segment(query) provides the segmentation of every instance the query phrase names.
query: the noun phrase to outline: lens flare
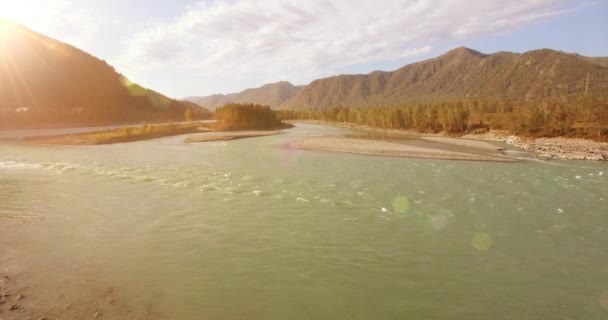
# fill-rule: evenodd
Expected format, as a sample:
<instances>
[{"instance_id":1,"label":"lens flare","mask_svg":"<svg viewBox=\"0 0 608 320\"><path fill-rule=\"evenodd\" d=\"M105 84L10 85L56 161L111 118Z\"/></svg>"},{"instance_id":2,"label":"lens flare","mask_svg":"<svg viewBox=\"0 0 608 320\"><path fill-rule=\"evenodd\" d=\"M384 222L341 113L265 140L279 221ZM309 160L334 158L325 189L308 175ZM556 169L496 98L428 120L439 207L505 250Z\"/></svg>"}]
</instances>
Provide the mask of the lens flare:
<instances>
[{"instance_id":1,"label":"lens flare","mask_svg":"<svg viewBox=\"0 0 608 320\"><path fill-rule=\"evenodd\" d=\"M0 18L0 41L1 39L4 43L5 40L11 32L11 30L13 27L8 20L4 19L1 15Z\"/></svg>"},{"instance_id":2,"label":"lens flare","mask_svg":"<svg viewBox=\"0 0 608 320\"><path fill-rule=\"evenodd\" d=\"M147 93L146 89L134 83L125 77L121 77L121 82L124 87L128 90L130 95L135 96L145 96Z\"/></svg>"},{"instance_id":3,"label":"lens flare","mask_svg":"<svg viewBox=\"0 0 608 320\"><path fill-rule=\"evenodd\" d=\"M472 247L480 251L485 251L491 248L492 244L492 239L490 235L486 233L482 232L478 232L473 235L471 242Z\"/></svg>"},{"instance_id":4,"label":"lens flare","mask_svg":"<svg viewBox=\"0 0 608 320\"><path fill-rule=\"evenodd\" d=\"M392 204L394 211L395 211L402 214L406 213L409 209L410 207L410 203L409 199L405 196L399 196L393 200Z\"/></svg>"}]
</instances>

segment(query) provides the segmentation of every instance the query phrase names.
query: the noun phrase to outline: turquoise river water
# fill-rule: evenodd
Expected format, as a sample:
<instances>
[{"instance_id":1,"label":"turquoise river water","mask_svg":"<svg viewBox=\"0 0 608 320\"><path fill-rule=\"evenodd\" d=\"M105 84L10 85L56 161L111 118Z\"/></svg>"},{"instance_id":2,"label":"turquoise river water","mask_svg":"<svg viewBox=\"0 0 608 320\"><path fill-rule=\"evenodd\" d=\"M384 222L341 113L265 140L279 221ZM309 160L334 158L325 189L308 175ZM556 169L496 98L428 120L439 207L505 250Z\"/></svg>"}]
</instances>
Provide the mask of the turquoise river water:
<instances>
[{"instance_id":1,"label":"turquoise river water","mask_svg":"<svg viewBox=\"0 0 608 320\"><path fill-rule=\"evenodd\" d=\"M284 135L202 144L183 144L184 136L105 146L43 146L0 143L0 274L11 275L12 290L24 292L23 313L62 315L90 314L111 319L340 319L606 319L608 312L608 166L602 163L530 160L512 164L502 163L389 158L290 149L287 143L298 137L326 134L352 134L350 130L314 125L299 125Z\"/></svg>"}]
</instances>

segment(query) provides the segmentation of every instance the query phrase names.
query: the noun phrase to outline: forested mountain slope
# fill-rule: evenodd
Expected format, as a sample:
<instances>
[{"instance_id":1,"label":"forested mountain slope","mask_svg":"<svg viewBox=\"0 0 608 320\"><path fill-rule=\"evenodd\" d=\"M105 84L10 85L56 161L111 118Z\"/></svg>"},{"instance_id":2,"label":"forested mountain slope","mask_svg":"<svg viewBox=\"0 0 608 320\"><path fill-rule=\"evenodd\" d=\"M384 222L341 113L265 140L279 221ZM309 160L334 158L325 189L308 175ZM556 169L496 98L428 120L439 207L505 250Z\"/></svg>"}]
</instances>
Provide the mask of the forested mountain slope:
<instances>
[{"instance_id":1,"label":"forested mountain slope","mask_svg":"<svg viewBox=\"0 0 608 320\"><path fill-rule=\"evenodd\" d=\"M603 58L590 58L548 49L530 51L522 54L502 52L487 55L474 50L462 47L450 51L440 57L408 65L393 72L384 72L378 71L364 75L342 75L314 81L303 89L297 96L281 105L282 109L324 109L340 106L353 107L376 106L395 106L403 103L471 99L509 99L515 101L540 99L586 93L597 95L605 95L607 90L608 72Z\"/></svg>"},{"instance_id":2,"label":"forested mountain slope","mask_svg":"<svg viewBox=\"0 0 608 320\"><path fill-rule=\"evenodd\" d=\"M133 83L117 72L107 63L81 50L32 31L22 26L6 20L0 20L0 126L82 124L152 121L183 120L185 110L190 109L197 114L204 114L206 110L191 102L177 101Z\"/></svg>"}]
</instances>

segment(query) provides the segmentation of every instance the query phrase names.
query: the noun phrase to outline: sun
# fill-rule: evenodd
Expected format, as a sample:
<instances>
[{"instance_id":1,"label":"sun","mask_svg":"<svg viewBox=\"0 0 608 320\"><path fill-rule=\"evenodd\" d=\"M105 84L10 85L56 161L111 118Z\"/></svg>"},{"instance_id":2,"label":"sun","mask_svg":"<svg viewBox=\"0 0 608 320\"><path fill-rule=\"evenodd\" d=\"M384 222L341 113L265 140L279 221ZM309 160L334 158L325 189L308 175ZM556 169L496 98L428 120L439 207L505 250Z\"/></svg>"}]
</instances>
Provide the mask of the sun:
<instances>
[{"instance_id":1,"label":"sun","mask_svg":"<svg viewBox=\"0 0 608 320\"><path fill-rule=\"evenodd\" d=\"M4 18L14 20L12 19L22 18L28 12L28 8L27 1L4 0L0 0L0 18ZM31 10L34 8L30 8L30 12Z\"/></svg>"},{"instance_id":2,"label":"sun","mask_svg":"<svg viewBox=\"0 0 608 320\"><path fill-rule=\"evenodd\" d=\"M61 10L58 9L64 6L68 6L70 2L66 1L46 0L0 0L0 30L0 34L7 35L22 29L20 26L45 34L49 34L49 29L52 24L61 18Z\"/></svg>"},{"instance_id":3,"label":"sun","mask_svg":"<svg viewBox=\"0 0 608 320\"><path fill-rule=\"evenodd\" d=\"M7 46L10 41L8 41L12 36L15 32L16 28L15 29L16 25L11 20L4 18L0 15L0 46L4 47Z\"/></svg>"},{"instance_id":4,"label":"sun","mask_svg":"<svg viewBox=\"0 0 608 320\"><path fill-rule=\"evenodd\" d=\"M12 21L19 23L23 23L29 20L30 17L35 14L38 7L29 1L7 0L0 0L0 28L6 28L8 24Z\"/></svg>"},{"instance_id":5,"label":"sun","mask_svg":"<svg viewBox=\"0 0 608 320\"><path fill-rule=\"evenodd\" d=\"M0 40L4 40L11 30L11 26L10 21L0 16Z\"/></svg>"},{"instance_id":6,"label":"sun","mask_svg":"<svg viewBox=\"0 0 608 320\"><path fill-rule=\"evenodd\" d=\"M25 0L21 1L17 0L0 0L0 37L5 38L14 32L16 24L28 24L40 9L34 2Z\"/></svg>"}]
</instances>

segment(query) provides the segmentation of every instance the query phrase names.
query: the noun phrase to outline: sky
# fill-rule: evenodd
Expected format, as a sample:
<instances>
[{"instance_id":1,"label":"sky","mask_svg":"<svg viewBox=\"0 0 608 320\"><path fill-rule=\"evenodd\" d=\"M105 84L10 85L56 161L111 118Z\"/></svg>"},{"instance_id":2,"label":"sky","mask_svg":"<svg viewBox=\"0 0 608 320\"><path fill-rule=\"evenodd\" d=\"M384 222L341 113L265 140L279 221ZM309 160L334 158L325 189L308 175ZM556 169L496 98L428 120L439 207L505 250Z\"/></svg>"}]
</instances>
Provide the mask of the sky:
<instances>
[{"instance_id":1,"label":"sky","mask_svg":"<svg viewBox=\"0 0 608 320\"><path fill-rule=\"evenodd\" d=\"M366 73L376 70L394 70L407 64L438 56L455 47L464 46L486 53L501 51L523 52L541 48L548 48L592 56L608 56L608 0L516 0L308 0L304 1L272 0L102 0L0 0L0 16L14 20L36 31L80 48L106 61L133 81L174 98L236 92L268 83L286 80L298 85L306 84L315 79L339 74Z\"/></svg>"}]
</instances>

